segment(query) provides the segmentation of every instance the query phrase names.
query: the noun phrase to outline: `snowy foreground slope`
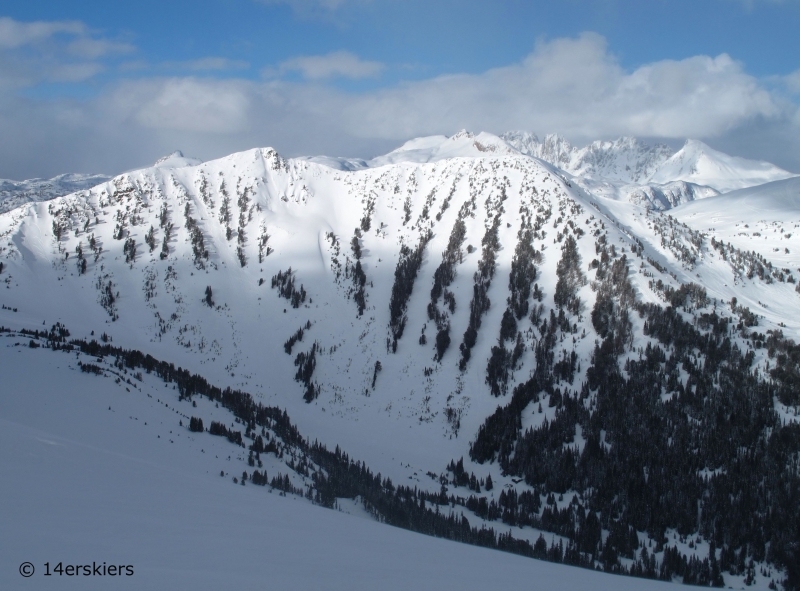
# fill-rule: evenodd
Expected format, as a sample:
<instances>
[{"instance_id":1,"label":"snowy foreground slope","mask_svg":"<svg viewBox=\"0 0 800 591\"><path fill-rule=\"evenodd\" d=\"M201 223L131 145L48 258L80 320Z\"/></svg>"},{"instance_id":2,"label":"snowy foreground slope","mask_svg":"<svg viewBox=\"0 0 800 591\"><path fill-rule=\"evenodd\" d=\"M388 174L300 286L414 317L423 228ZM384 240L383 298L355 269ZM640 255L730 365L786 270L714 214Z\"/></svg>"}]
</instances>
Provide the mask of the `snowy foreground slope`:
<instances>
[{"instance_id":1,"label":"snowy foreground slope","mask_svg":"<svg viewBox=\"0 0 800 591\"><path fill-rule=\"evenodd\" d=\"M125 174L89 190L19 208L0 216L0 325L12 329L0 354L5 364L30 356L70 358L76 379L144 392L146 386L183 398L181 437L213 440L182 467L196 476L206 471L239 495L277 496L272 477L281 471L294 491L324 505L346 507L415 529L583 566L697 583L781 583L795 558L798 432L799 317L800 233L797 181L791 179L658 212L593 191L543 160L524 155L496 136L460 134L451 138L422 138L372 164L328 159L285 159L272 149L256 149L192 166L159 166ZM272 414L266 420L245 404L223 417L224 396L208 392L199 380L150 384L145 367L121 349L139 351L198 375L216 387L242 390L263 406L284 409L307 441L285 440ZM270 486L233 487L230 476L261 469L247 460L254 447L270 476ZM347 482L347 461L316 449L315 440L332 452L337 446L382 478ZM229 438L188 432L188 417L224 423ZM210 446L236 450L228 468L210 464ZM34 337L41 349L15 352L29 343L20 329L47 331ZM41 350L45 347L84 347L85 356ZM82 392L59 372L67 395ZM443 517L465 515L473 531ZM259 436L280 443L269 451L256 441ZM783 214L760 215L763 202ZM728 196L752 209L727 207Z\"/></svg>"},{"instance_id":2,"label":"snowy foreground slope","mask_svg":"<svg viewBox=\"0 0 800 591\"><path fill-rule=\"evenodd\" d=\"M239 486L219 476L220 469L235 473L240 464L227 459L236 448L222 438L187 432L177 422L193 410L189 402L178 403L176 395L148 379L139 390L79 372L73 355L8 348L4 341L0 363L4 394L0 399L0 494L4 508L0 515L0 589L169 589L272 588L290 590L451 589L474 590L539 586L554 589L631 589L669 589L665 583L618 577L525 558L412 533L362 517L316 507L300 497L283 497L260 486ZM44 562L79 565L94 562L134 566L133 577L44 576ZM31 561L37 570L31 579L23 579L17 572L21 562Z\"/></svg>"}]
</instances>

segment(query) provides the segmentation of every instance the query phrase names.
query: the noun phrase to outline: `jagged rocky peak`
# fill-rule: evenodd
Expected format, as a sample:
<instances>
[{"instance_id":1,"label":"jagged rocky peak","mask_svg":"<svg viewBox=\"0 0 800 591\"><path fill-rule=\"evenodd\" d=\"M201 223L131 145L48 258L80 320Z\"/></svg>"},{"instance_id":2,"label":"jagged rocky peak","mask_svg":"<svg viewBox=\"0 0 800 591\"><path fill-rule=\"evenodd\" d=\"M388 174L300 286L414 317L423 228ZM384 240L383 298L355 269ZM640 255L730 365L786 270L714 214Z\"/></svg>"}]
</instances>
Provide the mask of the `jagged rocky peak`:
<instances>
[{"instance_id":1,"label":"jagged rocky peak","mask_svg":"<svg viewBox=\"0 0 800 591\"><path fill-rule=\"evenodd\" d=\"M641 140L631 137L622 137L613 141L597 140L582 148L575 147L565 138L557 134L547 134L542 141L534 134L522 131L510 131L501 136L509 145L524 154L541 159L573 175L600 178L631 183L644 183L673 153L672 149L664 144L649 145Z\"/></svg>"}]
</instances>

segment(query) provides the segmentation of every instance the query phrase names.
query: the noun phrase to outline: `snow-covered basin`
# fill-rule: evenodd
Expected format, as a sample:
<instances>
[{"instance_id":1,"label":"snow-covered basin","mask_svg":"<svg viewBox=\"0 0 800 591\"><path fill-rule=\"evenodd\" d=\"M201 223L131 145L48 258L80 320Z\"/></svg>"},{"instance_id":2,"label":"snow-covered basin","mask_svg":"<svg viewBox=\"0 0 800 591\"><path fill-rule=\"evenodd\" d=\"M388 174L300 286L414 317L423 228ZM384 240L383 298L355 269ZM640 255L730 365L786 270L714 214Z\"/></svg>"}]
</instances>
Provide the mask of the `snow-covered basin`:
<instances>
[{"instance_id":1,"label":"snow-covered basin","mask_svg":"<svg viewBox=\"0 0 800 591\"><path fill-rule=\"evenodd\" d=\"M304 500L270 493L268 487L233 485L231 476L244 465L234 457L236 449L222 438L192 434L177 425L187 407L178 405L173 391L146 375L141 391L76 371L74 355L10 346L11 342L0 342L0 504L0 589L278 589L282 590L389 589L489 589L512 588L561 589L668 589L665 583L615 576L543 562L420 535L355 516L315 506ZM97 563L132 565L135 573L129 577L44 576L44 564L67 566ZM17 568L27 560L37 568L32 578L21 578ZM232 472L221 479L220 469Z\"/></svg>"}]
</instances>

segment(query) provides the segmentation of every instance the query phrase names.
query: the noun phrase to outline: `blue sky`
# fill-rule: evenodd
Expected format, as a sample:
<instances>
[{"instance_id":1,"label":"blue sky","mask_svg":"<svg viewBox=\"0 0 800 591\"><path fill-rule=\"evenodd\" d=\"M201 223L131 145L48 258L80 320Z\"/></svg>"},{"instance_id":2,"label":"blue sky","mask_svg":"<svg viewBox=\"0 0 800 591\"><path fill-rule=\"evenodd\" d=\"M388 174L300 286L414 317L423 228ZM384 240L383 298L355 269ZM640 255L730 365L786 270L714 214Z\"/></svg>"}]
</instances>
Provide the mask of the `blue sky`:
<instances>
[{"instance_id":1,"label":"blue sky","mask_svg":"<svg viewBox=\"0 0 800 591\"><path fill-rule=\"evenodd\" d=\"M800 44L797 40L800 0L565 0L545 2L514 0L197 0L190 2L65 2L5 0L0 15L0 133L15 140L0 149L0 177L20 178L74 171L114 173L146 164L174 148L207 159L255 146L272 145L286 155L319 153L370 157L418 135L454 133L462 128L499 133L511 129L561 133L577 144L629 134L679 145L689 136L731 153L770 161L800 173Z\"/></svg>"}]
</instances>

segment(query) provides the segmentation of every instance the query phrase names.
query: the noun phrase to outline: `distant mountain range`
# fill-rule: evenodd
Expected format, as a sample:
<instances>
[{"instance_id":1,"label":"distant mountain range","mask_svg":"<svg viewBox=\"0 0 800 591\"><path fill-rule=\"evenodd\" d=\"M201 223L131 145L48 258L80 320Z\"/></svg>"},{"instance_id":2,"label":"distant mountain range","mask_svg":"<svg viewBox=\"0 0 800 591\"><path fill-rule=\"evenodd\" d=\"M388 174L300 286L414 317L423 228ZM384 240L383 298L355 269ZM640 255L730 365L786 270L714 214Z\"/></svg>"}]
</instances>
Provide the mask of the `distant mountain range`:
<instances>
[{"instance_id":1,"label":"distant mountain range","mask_svg":"<svg viewBox=\"0 0 800 591\"><path fill-rule=\"evenodd\" d=\"M458 156L479 156L487 154L521 154L542 160L569 174L585 191L599 196L623 200L661 210L694 200L791 177L796 175L767 162L749 160L724 154L697 140L688 140L677 153L665 144L650 145L636 138L623 137L613 141L596 141L579 149L557 133L546 135L542 141L534 134L523 131L511 131L499 136L486 133L475 135L465 130L451 136L429 136L411 140L392 152L369 160L321 156L309 157L305 160L340 169L352 171L404 162L431 162ZM0 179L0 214L28 202L43 201L89 188L109 180L109 176L68 173L53 178L18 181ZM178 150L156 161L156 168L175 168L200 165L202 160L185 156Z\"/></svg>"},{"instance_id":2,"label":"distant mountain range","mask_svg":"<svg viewBox=\"0 0 800 591\"><path fill-rule=\"evenodd\" d=\"M109 176L97 174L79 174L69 173L57 176L51 179L34 179L19 181L0 179L0 213L9 211L26 203L49 200L64 195L87 189L109 180Z\"/></svg>"},{"instance_id":3,"label":"distant mountain range","mask_svg":"<svg viewBox=\"0 0 800 591\"><path fill-rule=\"evenodd\" d=\"M99 174L88 174L69 173L59 175L51 179L32 179L21 181L0 179L0 214L30 202L47 201L57 197L89 189L95 186L110 180L110 176ZM178 150L158 160L153 166L158 167L170 167L191 166L201 164L201 160L184 156L182 152Z\"/></svg>"}]
</instances>

